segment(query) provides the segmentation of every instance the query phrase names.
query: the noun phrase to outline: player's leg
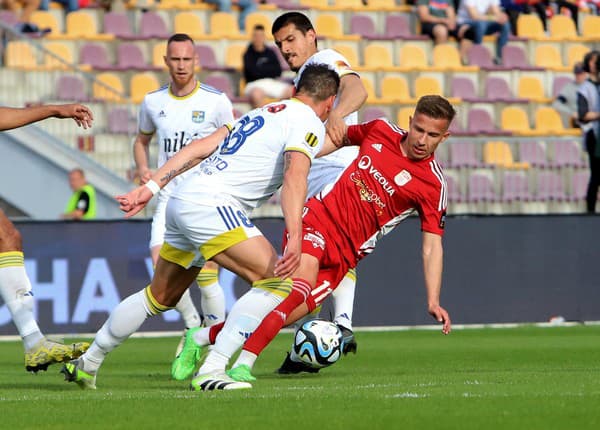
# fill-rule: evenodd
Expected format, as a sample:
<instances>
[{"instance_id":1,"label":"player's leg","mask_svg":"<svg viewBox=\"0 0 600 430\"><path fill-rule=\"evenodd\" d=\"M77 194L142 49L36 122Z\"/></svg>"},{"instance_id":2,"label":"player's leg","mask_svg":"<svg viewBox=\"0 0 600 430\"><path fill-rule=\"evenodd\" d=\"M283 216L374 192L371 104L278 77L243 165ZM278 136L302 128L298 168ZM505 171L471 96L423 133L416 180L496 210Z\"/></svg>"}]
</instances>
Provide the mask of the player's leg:
<instances>
[{"instance_id":1,"label":"player's leg","mask_svg":"<svg viewBox=\"0 0 600 430\"><path fill-rule=\"evenodd\" d=\"M357 348L357 344L354 336L352 324L353 307L356 283L356 273L355 269L350 269L339 284L332 293L334 312L334 318L333 322L341 329L344 339L343 353L346 354L350 352L356 353Z\"/></svg>"},{"instance_id":2,"label":"player's leg","mask_svg":"<svg viewBox=\"0 0 600 430\"><path fill-rule=\"evenodd\" d=\"M201 306L204 318L204 322L205 326L210 326L225 321L225 296L222 288L219 282L218 276L219 268L218 264L208 260L198 275L196 280L201 292Z\"/></svg>"},{"instance_id":3,"label":"player's leg","mask_svg":"<svg viewBox=\"0 0 600 430\"><path fill-rule=\"evenodd\" d=\"M0 209L0 294L10 313L13 321L23 341L25 352L25 366L28 371L44 370L53 363L66 361L79 356L86 350L89 345L87 342L65 345L47 340L42 333L34 317L33 310L33 294L30 281L26 273L25 269L21 235Z\"/></svg>"}]
</instances>

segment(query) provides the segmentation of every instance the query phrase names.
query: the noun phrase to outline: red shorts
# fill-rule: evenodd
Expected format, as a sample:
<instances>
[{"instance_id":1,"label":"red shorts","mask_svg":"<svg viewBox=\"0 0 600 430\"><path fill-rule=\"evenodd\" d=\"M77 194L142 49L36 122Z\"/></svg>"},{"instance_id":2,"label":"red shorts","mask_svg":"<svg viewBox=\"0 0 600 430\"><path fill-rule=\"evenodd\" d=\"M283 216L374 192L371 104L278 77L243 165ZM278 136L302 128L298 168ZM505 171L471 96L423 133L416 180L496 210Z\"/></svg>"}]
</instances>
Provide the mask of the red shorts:
<instances>
[{"instance_id":1,"label":"red shorts","mask_svg":"<svg viewBox=\"0 0 600 430\"><path fill-rule=\"evenodd\" d=\"M310 313L325 300L343 279L346 274L352 267L343 257L343 255L338 245L341 241L328 232L332 231L328 227L328 219L318 215L314 211L310 210L304 216L303 223L302 252L313 256L319 261L319 270L316 284L313 288L306 302ZM287 232L284 232L283 246L284 250L287 243Z\"/></svg>"}]
</instances>

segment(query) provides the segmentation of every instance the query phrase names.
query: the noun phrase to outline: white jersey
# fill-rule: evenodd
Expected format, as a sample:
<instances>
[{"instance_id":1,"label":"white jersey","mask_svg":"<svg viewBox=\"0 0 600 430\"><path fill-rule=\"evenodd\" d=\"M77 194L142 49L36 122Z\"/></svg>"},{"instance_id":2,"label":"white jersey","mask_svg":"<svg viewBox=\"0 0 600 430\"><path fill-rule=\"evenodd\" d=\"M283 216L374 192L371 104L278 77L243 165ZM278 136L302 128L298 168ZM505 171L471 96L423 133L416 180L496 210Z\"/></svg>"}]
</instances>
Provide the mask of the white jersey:
<instances>
[{"instance_id":1,"label":"white jersey","mask_svg":"<svg viewBox=\"0 0 600 430\"><path fill-rule=\"evenodd\" d=\"M324 141L325 127L312 108L296 99L292 99L270 104L250 112L239 119L227 137L212 156L200 163L199 167L175 190L170 198L218 205L224 202L234 202L246 211L250 211L265 202L282 185L284 174L284 151L299 151L305 154L312 160L319 151Z\"/></svg>"},{"instance_id":2,"label":"white jersey","mask_svg":"<svg viewBox=\"0 0 600 430\"><path fill-rule=\"evenodd\" d=\"M197 83L196 88L188 95L181 97L176 96L170 91L170 86L166 85L155 91L147 94L142 102L139 114L139 132L148 135L157 134L157 141L159 146L157 167L161 167L169 159L183 147L187 145L191 140L204 137L212 133L217 129L234 121L232 104L225 94L210 86ZM164 195L168 194L189 172L177 177L160 192Z\"/></svg>"},{"instance_id":3,"label":"white jersey","mask_svg":"<svg viewBox=\"0 0 600 430\"><path fill-rule=\"evenodd\" d=\"M347 166L356 158L359 148L355 146L348 146L337 150L327 156L318 158L314 161L308 178L309 184L308 197L312 196L323 189L325 185L334 182ZM341 77L350 74L357 74L351 67L347 59L338 52L332 49L324 49L311 56L303 65L300 69L294 81L296 88L303 71L306 66L310 64L326 64L336 72ZM358 123L358 112L353 112L344 118L347 125L353 125ZM337 105L337 98L333 106Z\"/></svg>"}]
</instances>

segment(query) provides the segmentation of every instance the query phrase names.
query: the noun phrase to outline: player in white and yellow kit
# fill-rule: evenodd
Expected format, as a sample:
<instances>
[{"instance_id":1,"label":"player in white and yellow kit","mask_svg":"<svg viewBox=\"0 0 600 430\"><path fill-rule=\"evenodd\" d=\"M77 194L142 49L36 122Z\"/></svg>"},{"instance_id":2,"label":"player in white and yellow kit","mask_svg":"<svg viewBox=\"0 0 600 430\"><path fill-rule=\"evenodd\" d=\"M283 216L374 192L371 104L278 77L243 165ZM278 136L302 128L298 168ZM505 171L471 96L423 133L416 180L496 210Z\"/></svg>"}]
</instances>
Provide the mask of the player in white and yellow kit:
<instances>
[{"instance_id":1,"label":"player in white and yellow kit","mask_svg":"<svg viewBox=\"0 0 600 430\"><path fill-rule=\"evenodd\" d=\"M238 300L231 310L220 335L194 380L193 389L201 390L251 388L250 384L231 380L225 373L225 368L232 354L238 349L264 316L279 304L291 292L291 279L286 279L298 266L301 248L302 209L306 198L306 180L312 159L318 152L325 138L324 122L332 109L340 78L328 66L314 66L306 69L300 82L296 99L271 104L243 116L230 131L224 126L208 137L194 142L182 150L157 171L145 185L117 199L129 216L139 213L156 192L176 175L193 167L198 161L206 159L173 193L167 205L167 231L151 285L121 302L97 334L87 354L63 367L66 379L85 388L95 388L96 374L106 355L138 329L147 317L166 311L177 303L206 260L213 260L252 284L253 288ZM282 258L249 218L251 210L267 200L282 185L281 203L288 235L287 247ZM185 357L179 360L188 365L189 376L194 370L198 357Z\"/></svg>"},{"instance_id":2,"label":"player in white and yellow kit","mask_svg":"<svg viewBox=\"0 0 600 430\"><path fill-rule=\"evenodd\" d=\"M146 95L141 105L139 115L139 132L134 144L134 154L139 176L142 184L146 183L151 175L148 152L151 139L156 133L158 148L158 167L162 166L169 159L192 140L205 137L224 125L233 122L233 106L225 94L209 86L202 84L195 79L194 69L198 63L193 40L186 34L175 34L168 39L165 60L172 81L161 88ZM201 305L204 318L204 324L208 326L223 321L225 317L225 300L223 291L218 282L218 266L210 262L199 275L197 281L200 288L202 299ZM172 191L185 175L184 174L160 192L153 215L150 243L150 247L153 264L157 262L159 252L164 240L166 204ZM200 326L201 320L190 296L189 290L187 290L176 308L183 317L186 328Z\"/></svg>"}]
</instances>

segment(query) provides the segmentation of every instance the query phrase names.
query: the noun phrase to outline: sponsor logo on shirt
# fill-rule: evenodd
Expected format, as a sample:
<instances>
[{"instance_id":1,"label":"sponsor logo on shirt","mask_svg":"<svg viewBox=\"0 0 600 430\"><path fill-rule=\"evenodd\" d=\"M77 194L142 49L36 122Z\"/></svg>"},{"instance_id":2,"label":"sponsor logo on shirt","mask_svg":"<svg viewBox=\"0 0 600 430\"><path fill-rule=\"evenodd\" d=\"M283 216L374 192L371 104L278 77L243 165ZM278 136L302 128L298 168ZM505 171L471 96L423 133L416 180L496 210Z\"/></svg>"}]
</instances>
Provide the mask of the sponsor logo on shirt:
<instances>
[{"instance_id":1,"label":"sponsor logo on shirt","mask_svg":"<svg viewBox=\"0 0 600 430\"><path fill-rule=\"evenodd\" d=\"M166 112L165 114L164 110L161 110L158 115L159 118L165 118L166 116Z\"/></svg>"},{"instance_id":2,"label":"sponsor logo on shirt","mask_svg":"<svg viewBox=\"0 0 600 430\"><path fill-rule=\"evenodd\" d=\"M314 147L317 146L318 142L318 137L311 132L308 132L305 137L305 141L310 147Z\"/></svg>"},{"instance_id":3,"label":"sponsor logo on shirt","mask_svg":"<svg viewBox=\"0 0 600 430\"><path fill-rule=\"evenodd\" d=\"M205 111L192 111L192 121L195 123L200 123L204 122L205 118Z\"/></svg>"},{"instance_id":4,"label":"sponsor logo on shirt","mask_svg":"<svg viewBox=\"0 0 600 430\"><path fill-rule=\"evenodd\" d=\"M380 196L375 192L369 188L367 184L361 179L357 172L350 173L350 179L356 184L359 189L359 195L362 201L373 203L378 207L377 214L380 215L383 213L383 209L387 206L382 200Z\"/></svg>"},{"instance_id":5,"label":"sponsor logo on shirt","mask_svg":"<svg viewBox=\"0 0 600 430\"><path fill-rule=\"evenodd\" d=\"M395 176L394 181L397 185L402 186L408 183L412 178L411 174L407 170L403 170Z\"/></svg>"},{"instance_id":6,"label":"sponsor logo on shirt","mask_svg":"<svg viewBox=\"0 0 600 430\"><path fill-rule=\"evenodd\" d=\"M365 170L382 186L384 191L389 195L392 196L395 191L393 187L388 180L377 168L372 165L372 161L370 157L364 154L358 162L358 167L363 170Z\"/></svg>"}]
</instances>

